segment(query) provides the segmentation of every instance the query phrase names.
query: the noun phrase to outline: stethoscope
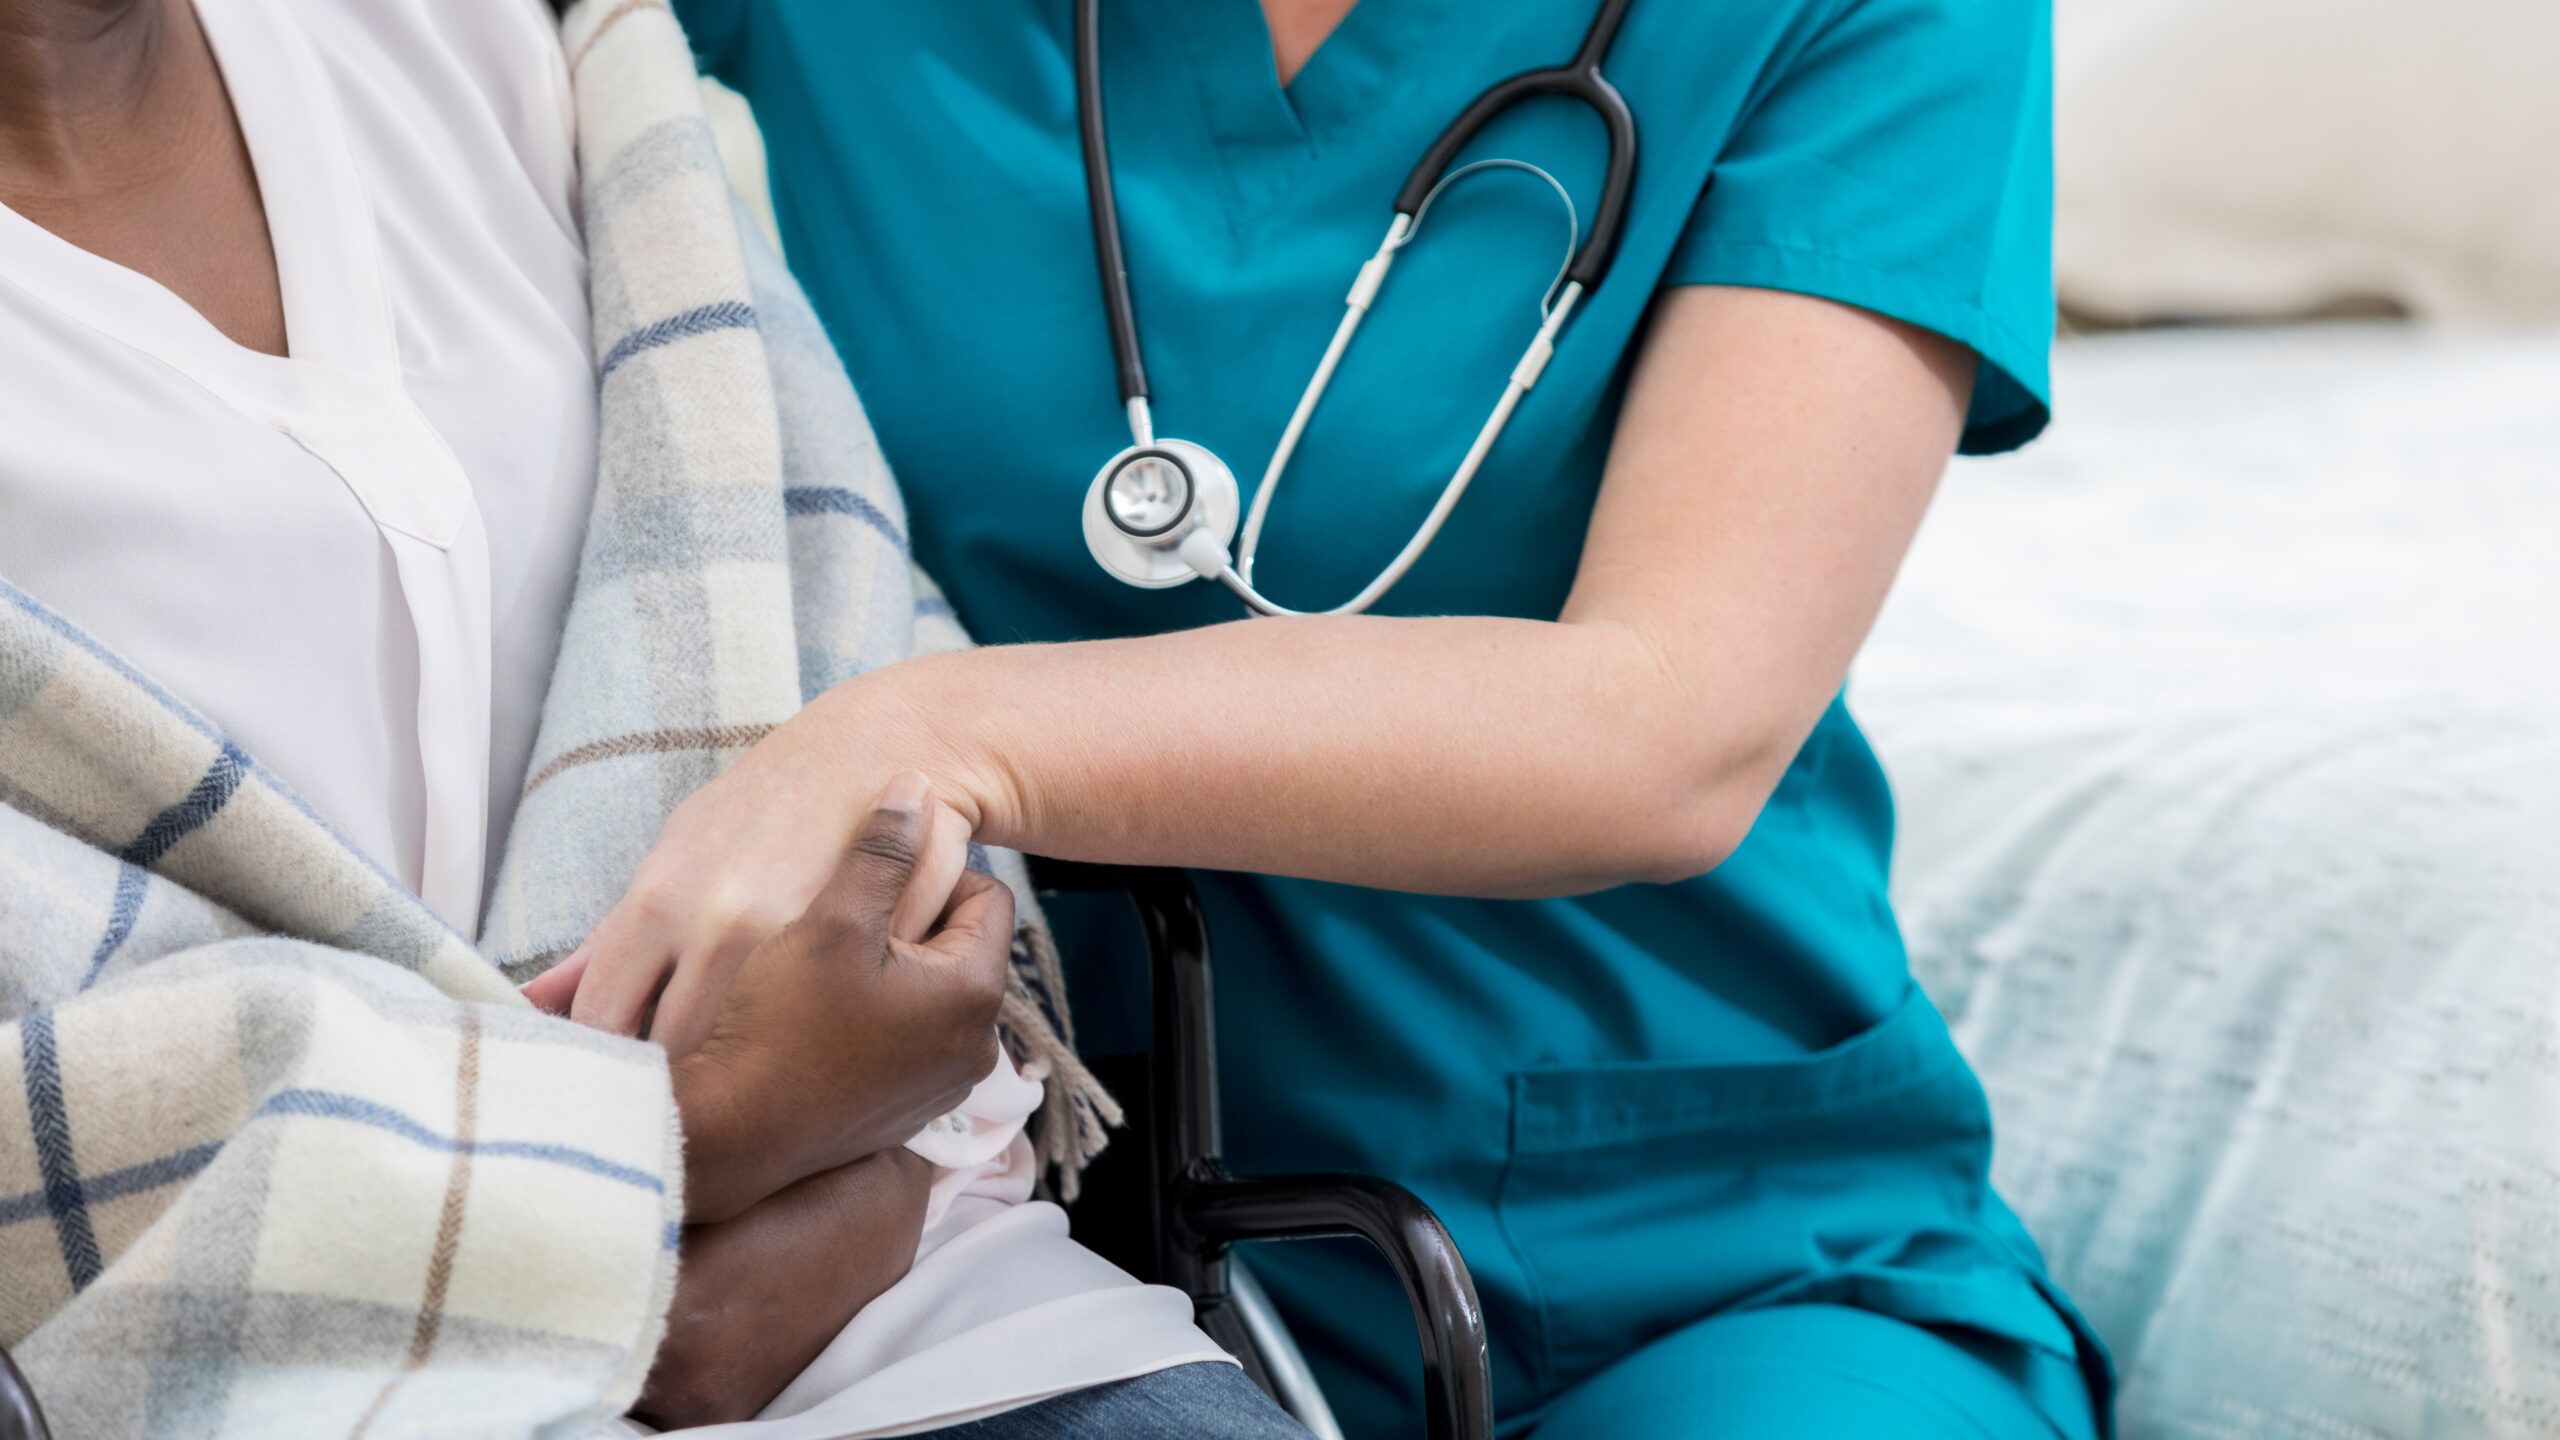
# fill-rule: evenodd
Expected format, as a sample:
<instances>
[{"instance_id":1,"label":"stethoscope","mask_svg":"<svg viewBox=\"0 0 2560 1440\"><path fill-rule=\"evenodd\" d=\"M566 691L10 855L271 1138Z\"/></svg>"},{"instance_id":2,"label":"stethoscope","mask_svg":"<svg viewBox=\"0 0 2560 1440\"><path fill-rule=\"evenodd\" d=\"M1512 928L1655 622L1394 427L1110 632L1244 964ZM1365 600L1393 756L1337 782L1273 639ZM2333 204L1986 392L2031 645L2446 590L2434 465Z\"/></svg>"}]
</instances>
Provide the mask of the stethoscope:
<instances>
[{"instance_id":1,"label":"stethoscope","mask_svg":"<svg viewBox=\"0 0 2560 1440\"><path fill-rule=\"evenodd\" d=\"M1448 185L1472 172L1497 167L1525 170L1544 179L1562 199L1577 242L1541 304L1541 324L1509 376L1504 391L1427 516L1390 564L1349 600L1325 613L1357 613L1370 607L1405 575L1434 539L1552 355L1558 336L1580 302L1598 287L1614 260L1633 184L1637 136L1630 108L1600 69L1632 0L1604 0L1575 56L1563 66L1530 70L1500 81L1470 102L1426 151L1395 197L1393 219L1380 247L1358 272L1342 318L1266 467L1234 555L1240 492L1233 471L1205 446L1155 434L1108 154L1100 69L1098 0L1076 0L1074 50L1082 159L1092 227L1120 392L1134 442L1104 465L1085 497L1082 531L1095 560L1118 579L1142 588L1169 588L1201 576L1218 580L1258 615L1298 614L1265 598L1253 585L1254 558L1272 499L1290 458L1398 253L1413 240L1432 202ZM1606 126L1609 153L1600 203L1584 238L1569 193L1551 174L1523 161L1493 158L1450 170L1453 159L1482 129L1515 104L1542 95L1563 95L1588 103Z\"/></svg>"}]
</instances>

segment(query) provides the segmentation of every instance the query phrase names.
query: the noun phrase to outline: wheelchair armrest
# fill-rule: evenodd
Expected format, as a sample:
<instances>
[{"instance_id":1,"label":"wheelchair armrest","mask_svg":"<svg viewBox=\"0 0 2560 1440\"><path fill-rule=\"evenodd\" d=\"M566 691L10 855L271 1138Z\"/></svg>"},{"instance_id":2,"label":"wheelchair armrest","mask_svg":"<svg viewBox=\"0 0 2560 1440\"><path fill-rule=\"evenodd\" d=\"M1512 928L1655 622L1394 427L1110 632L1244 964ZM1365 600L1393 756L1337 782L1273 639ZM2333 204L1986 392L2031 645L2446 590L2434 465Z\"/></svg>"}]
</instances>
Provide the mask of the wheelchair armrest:
<instances>
[{"instance_id":1,"label":"wheelchair armrest","mask_svg":"<svg viewBox=\"0 0 2560 1440\"><path fill-rule=\"evenodd\" d=\"M1243 1241L1349 1236L1367 1239L1385 1255L1405 1287L1422 1345L1431 1440L1489 1440L1493 1429L1485 1325L1470 1274L1447 1228L1406 1188L1366 1175L1234 1178L1224 1171L1216 1089L1213 1003L1206 918L1189 876L1178 870L1033 860L1034 883L1053 891L1123 891L1138 910L1148 949L1153 990L1153 1051L1148 1067L1146 1140L1156 1193L1147 1197L1156 1245L1156 1279L1187 1292L1205 1317L1227 1305L1227 1247Z\"/></svg>"},{"instance_id":2,"label":"wheelchair armrest","mask_svg":"<svg viewBox=\"0 0 2560 1440\"><path fill-rule=\"evenodd\" d=\"M1179 1185L1171 1205L1176 1231L1208 1254L1238 1242L1352 1236L1367 1240L1386 1257L1405 1289L1424 1356L1425 1411L1432 1440L1483 1440L1493 1432L1485 1322L1472 1279L1455 1243L1438 1217L1407 1188L1372 1176L1341 1175L1235 1178L1210 1170Z\"/></svg>"},{"instance_id":3,"label":"wheelchair armrest","mask_svg":"<svg viewBox=\"0 0 2560 1440\"><path fill-rule=\"evenodd\" d=\"M49 1432L31 1389L4 1349L0 1350L0 1440L49 1440Z\"/></svg>"}]
</instances>

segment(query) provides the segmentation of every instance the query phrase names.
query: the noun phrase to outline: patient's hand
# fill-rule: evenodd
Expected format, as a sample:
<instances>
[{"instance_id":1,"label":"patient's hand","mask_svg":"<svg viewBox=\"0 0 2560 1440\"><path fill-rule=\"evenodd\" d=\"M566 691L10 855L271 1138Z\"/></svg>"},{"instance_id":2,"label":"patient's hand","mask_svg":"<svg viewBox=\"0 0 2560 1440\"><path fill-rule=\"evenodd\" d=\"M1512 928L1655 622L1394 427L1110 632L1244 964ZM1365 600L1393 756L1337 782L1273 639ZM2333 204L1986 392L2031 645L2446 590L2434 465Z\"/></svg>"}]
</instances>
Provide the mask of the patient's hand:
<instances>
[{"instance_id":1,"label":"patient's hand","mask_svg":"<svg viewBox=\"0 0 2560 1440\"><path fill-rule=\"evenodd\" d=\"M926 913L937 916L917 942L893 934L892 915L903 899L911 905L928 835L923 779L893 786L806 911L755 949L720 996L705 1039L671 1066L686 1136L686 1214L694 1222L726 1220L794 1182L903 1143L936 1117L955 1109L996 1064L996 1014L1007 989L1015 915L1011 894L998 880L963 869L925 884L950 886ZM563 1004L576 979L544 977L526 990L538 1003Z\"/></svg>"},{"instance_id":2,"label":"patient's hand","mask_svg":"<svg viewBox=\"0 0 2560 1440\"><path fill-rule=\"evenodd\" d=\"M905 1149L893 1149L800 1181L726 1222L687 1229L668 1328L634 1414L663 1429L741 1420L754 1416L824 1349L857 1312L904 1276L914 1260L929 1193L931 1166Z\"/></svg>"},{"instance_id":3,"label":"patient's hand","mask_svg":"<svg viewBox=\"0 0 2560 1440\"><path fill-rule=\"evenodd\" d=\"M914 871L926 840L927 819L919 809L881 809L867 822L837 872L800 919L753 952L723 996L706 1041L672 1066L687 1137L687 1210L693 1220L724 1219L798 1179L904 1143L932 1120L956 1108L998 1061L997 1014L1008 986L1015 914L1011 892L988 875L962 870L935 927L919 944L896 939L889 918Z\"/></svg>"}]
</instances>

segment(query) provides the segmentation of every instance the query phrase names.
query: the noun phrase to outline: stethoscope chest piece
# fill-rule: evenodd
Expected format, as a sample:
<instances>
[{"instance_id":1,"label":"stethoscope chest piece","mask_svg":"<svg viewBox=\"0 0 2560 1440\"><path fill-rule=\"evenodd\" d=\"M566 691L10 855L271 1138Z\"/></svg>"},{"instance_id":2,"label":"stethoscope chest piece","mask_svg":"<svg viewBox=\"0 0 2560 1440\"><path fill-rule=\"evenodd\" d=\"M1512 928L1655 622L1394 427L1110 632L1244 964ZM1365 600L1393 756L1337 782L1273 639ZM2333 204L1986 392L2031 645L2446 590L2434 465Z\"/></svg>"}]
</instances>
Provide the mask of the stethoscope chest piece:
<instances>
[{"instance_id":1,"label":"stethoscope chest piece","mask_svg":"<svg viewBox=\"0 0 2560 1440\"><path fill-rule=\"evenodd\" d=\"M1198 577L1198 571L1177 552L1185 537L1204 530L1222 552L1233 542L1240 518L1239 486L1231 470L1211 452L1186 440L1165 439L1124 449L1097 474L1084 500L1082 529L1094 560L1121 580L1142 588L1169 588Z\"/></svg>"}]
</instances>

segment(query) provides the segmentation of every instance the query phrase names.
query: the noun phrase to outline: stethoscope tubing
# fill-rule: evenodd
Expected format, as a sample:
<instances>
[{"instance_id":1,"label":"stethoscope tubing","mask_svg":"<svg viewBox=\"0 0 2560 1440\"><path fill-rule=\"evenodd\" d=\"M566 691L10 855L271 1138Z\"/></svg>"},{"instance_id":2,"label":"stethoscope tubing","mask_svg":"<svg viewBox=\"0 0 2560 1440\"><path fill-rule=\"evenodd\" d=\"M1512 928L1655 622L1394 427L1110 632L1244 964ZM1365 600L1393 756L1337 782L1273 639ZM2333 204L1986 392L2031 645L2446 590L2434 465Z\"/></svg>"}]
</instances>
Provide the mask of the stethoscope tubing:
<instances>
[{"instance_id":1,"label":"stethoscope tubing","mask_svg":"<svg viewBox=\"0 0 2560 1440\"><path fill-rule=\"evenodd\" d=\"M1102 96L1099 5L1096 0L1077 0L1074 9L1074 65L1079 117L1079 134L1090 223L1117 371L1117 386L1124 405L1150 398L1138 331L1110 159ZM1152 444L1152 435L1139 438L1140 445Z\"/></svg>"},{"instance_id":2,"label":"stethoscope tubing","mask_svg":"<svg viewBox=\"0 0 2560 1440\"><path fill-rule=\"evenodd\" d=\"M1366 610L1400 581L1430 545L1551 357L1564 323L1609 271L1619 247L1636 171L1637 132L1630 108L1600 69L1633 0L1603 0L1574 57L1564 65L1521 72L1494 84L1471 101L1437 137L1399 189L1388 234L1354 281L1340 322L1269 460L1232 559L1219 538L1195 526L1169 547L1194 573L1217 580L1257 615L1350 614ZM1411 241L1437 192L1460 174L1493 163L1521 165L1555 185L1571 215L1572 199L1550 174L1521 162L1479 162L1453 171L1457 157L1477 135L1514 105L1549 94L1581 100L1602 120L1609 146L1600 203L1542 306L1542 324L1513 370L1504 390L1426 518L1387 567L1347 602L1322 612L1297 612L1263 597L1252 581L1254 559L1273 497L1307 425L1401 248ZM1135 444L1120 463L1157 445L1110 159L1103 103L1098 0L1075 0L1072 25L1079 136L1095 254L1113 350L1117 384ZM1143 534L1121 525L1122 534L1161 546L1157 531Z\"/></svg>"},{"instance_id":3,"label":"stethoscope tubing","mask_svg":"<svg viewBox=\"0 0 2560 1440\"><path fill-rule=\"evenodd\" d=\"M1467 144L1513 106L1541 96L1555 95L1584 101L1602 121L1608 135L1608 156L1600 200L1584 243L1566 274L1587 293L1597 288L1615 261L1632 192L1638 152L1638 135L1630 107L1601 69L1633 0L1603 0L1573 59L1561 66L1534 69L1510 76L1482 92L1441 132L1408 175L1393 204L1398 213L1416 216Z\"/></svg>"}]
</instances>

